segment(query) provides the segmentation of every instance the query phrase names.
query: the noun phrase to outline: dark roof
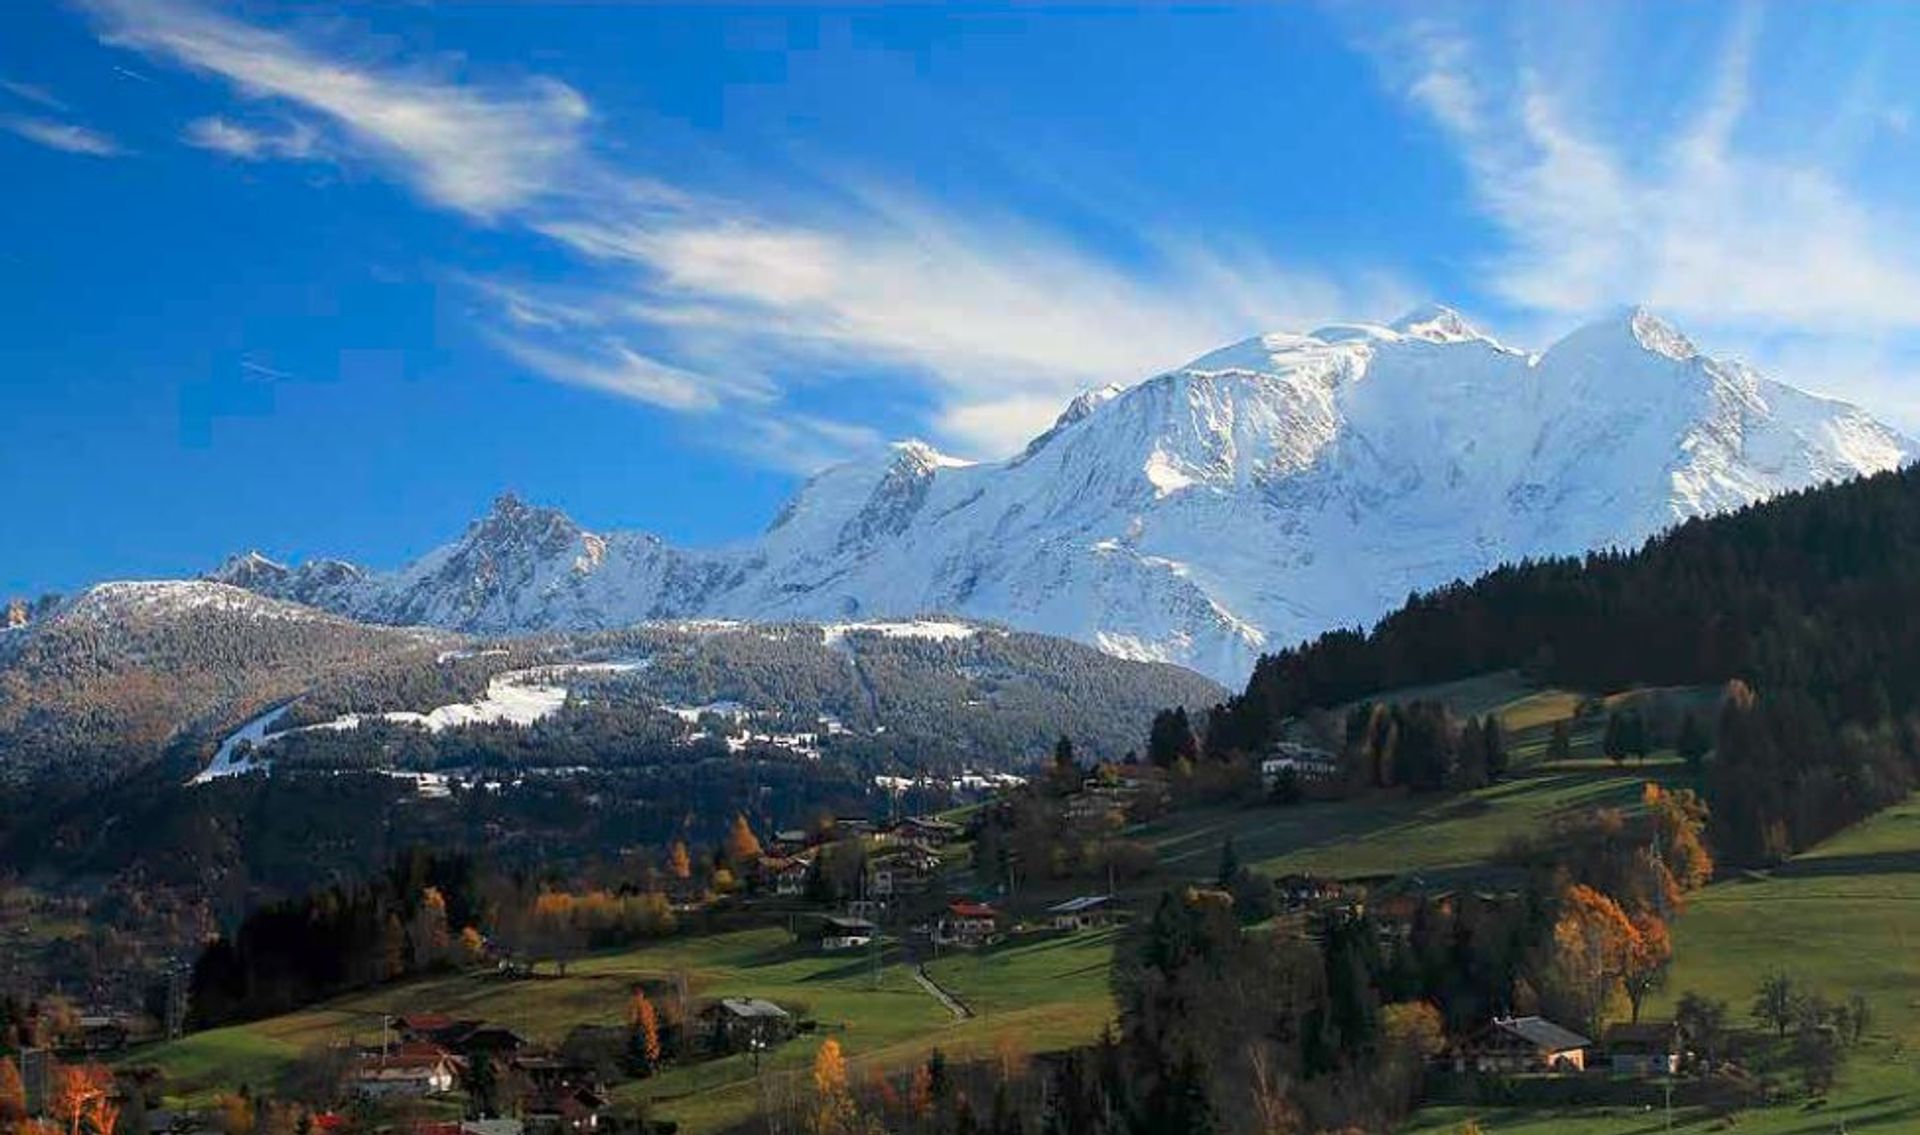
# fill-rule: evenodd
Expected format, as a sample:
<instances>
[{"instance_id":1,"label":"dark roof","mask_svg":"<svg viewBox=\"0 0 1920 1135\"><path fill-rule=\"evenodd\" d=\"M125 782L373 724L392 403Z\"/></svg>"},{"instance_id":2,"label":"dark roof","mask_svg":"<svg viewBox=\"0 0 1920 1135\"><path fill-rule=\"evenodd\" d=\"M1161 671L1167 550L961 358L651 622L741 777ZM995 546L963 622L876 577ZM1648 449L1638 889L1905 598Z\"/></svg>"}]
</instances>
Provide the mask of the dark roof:
<instances>
[{"instance_id":1,"label":"dark roof","mask_svg":"<svg viewBox=\"0 0 1920 1135\"><path fill-rule=\"evenodd\" d=\"M834 930L856 933L872 933L876 928L875 924L868 920L856 917L829 914L821 916L823 924Z\"/></svg>"},{"instance_id":2,"label":"dark roof","mask_svg":"<svg viewBox=\"0 0 1920 1135\"><path fill-rule=\"evenodd\" d=\"M790 1015L777 1004L758 998L724 998L714 1006L714 1010L723 1011L735 1017L746 1018L785 1019Z\"/></svg>"},{"instance_id":3,"label":"dark roof","mask_svg":"<svg viewBox=\"0 0 1920 1135\"><path fill-rule=\"evenodd\" d=\"M1515 1018L1495 1018L1493 1024L1496 1029L1518 1037L1544 1050L1553 1051L1563 1051L1587 1047L1592 1043L1589 1039L1538 1016L1528 1016Z\"/></svg>"},{"instance_id":4,"label":"dark roof","mask_svg":"<svg viewBox=\"0 0 1920 1135\"><path fill-rule=\"evenodd\" d=\"M1049 914L1075 914L1102 908L1110 903L1111 895L1092 895L1076 897L1048 908Z\"/></svg>"}]
</instances>

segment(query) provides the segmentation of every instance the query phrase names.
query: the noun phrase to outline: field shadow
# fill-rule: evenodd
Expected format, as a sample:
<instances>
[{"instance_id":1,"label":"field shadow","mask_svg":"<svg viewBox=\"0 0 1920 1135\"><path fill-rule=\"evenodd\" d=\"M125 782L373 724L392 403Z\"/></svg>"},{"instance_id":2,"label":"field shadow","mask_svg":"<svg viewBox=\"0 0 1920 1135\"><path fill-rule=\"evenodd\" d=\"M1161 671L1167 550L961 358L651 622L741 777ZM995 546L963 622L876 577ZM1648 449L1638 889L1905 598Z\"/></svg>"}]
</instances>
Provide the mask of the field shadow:
<instances>
[{"instance_id":1,"label":"field shadow","mask_svg":"<svg viewBox=\"0 0 1920 1135\"><path fill-rule=\"evenodd\" d=\"M1812 857L1790 860L1774 868L1771 875L1776 878L1814 878L1846 876L1898 874L1920 874L1920 849L1912 850L1875 852Z\"/></svg>"}]
</instances>

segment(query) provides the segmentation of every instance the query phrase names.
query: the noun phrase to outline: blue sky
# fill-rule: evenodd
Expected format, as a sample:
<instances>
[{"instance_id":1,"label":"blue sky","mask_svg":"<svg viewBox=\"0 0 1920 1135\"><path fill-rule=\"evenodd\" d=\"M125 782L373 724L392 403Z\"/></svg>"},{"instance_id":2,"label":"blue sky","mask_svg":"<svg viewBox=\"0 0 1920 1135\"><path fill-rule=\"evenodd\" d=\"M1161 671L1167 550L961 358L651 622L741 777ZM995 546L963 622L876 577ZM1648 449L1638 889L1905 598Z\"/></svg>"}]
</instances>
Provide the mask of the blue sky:
<instances>
[{"instance_id":1,"label":"blue sky","mask_svg":"<svg viewBox=\"0 0 1920 1135\"><path fill-rule=\"evenodd\" d=\"M501 489L565 507L590 526L651 529L679 542L718 543L755 532L808 469L906 435L976 458L1011 453L1080 388L1140 378L1243 335L1345 319L1388 319L1425 298L1445 300L1512 342L1538 345L1623 302L1649 302L1703 344L1920 429L1920 277L1914 92L1902 69L1920 48L1920 11L1890 6L1262 6L1199 10L866 8L830 13L761 8L217 5L174 0L95 0L0 9L0 483L7 491L0 594L71 588L97 578L189 575L250 546L287 558L333 553L388 567L452 536Z\"/></svg>"}]
</instances>

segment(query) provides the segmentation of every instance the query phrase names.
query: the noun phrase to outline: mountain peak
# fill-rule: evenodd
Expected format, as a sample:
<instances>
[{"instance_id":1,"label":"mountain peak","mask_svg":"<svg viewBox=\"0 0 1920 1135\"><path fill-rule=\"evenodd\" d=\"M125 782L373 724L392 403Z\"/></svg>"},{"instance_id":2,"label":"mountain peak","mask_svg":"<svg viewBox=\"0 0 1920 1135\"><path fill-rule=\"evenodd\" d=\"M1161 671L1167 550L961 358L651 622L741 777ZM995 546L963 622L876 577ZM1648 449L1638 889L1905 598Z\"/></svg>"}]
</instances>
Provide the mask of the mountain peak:
<instances>
[{"instance_id":1,"label":"mountain peak","mask_svg":"<svg viewBox=\"0 0 1920 1135\"><path fill-rule=\"evenodd\" d=\"M1607 343L1625 338L1639 349L1677 361L1687 361L1701 356L1698 347L1672 324L1643 305L1632 305L1618 308L1608 314L1585 325L1566 336L1561 342Z\"/></svg>"},{"instance_id":2,"label":"mountain peak","mask_svg":"<svg viewBox=\"0 0 1920 1135\"><path fill-rule=\"evenodd\" d=\"M1624 314L1634 338L1646 349L1677 360L1691 359L1700 353L1687 337L1671 324L1643 306L1637 305L1628 309Z\"/></svg>"},{"instance_id":3,"label":"mountain peak","mask_svg":"<svg viewBox=\"0 0 1920 1135\"><path fill-rule=\"evenodd\" d=\"M972 462L946 454L921 439L911 438L891 443L890 448L894 465L910 465L925 472L940 468L953 468L969 466Z\"/></svg>"},{"instance_id":4,"label":"mountain peak","mask_svg":"<svg viewBox=\"0 0 1920 1135\"><path fill-rule=\"evenodd\" d=\"M285 578L289 573L288 567L266 556L257 550L250 550L244 553L232 555L217 568L203 577L208 581L235 585L252 589L259 589L261 585Z\"/></svg>"},{"instance_id":5,"label":"mountain peak","mask_svg":"<svg viewBox=\"0 0 1920 1135\"><path fill-rule=\"evenodd\" d=\"M1485 335L1470 323L1456 310L1438 303L1425 303L1411 310L1389 325L1390 329L1405 336L1441 343L1459 342L1488 339Z\"/></svg>"},{"instance_id":6,"label":"mountain peak","mask_svg":"<svg viewBox=\"0 0 1920 1135\"><path fill-rule=\"evenodd\" d=\"M1059 429L1084 419L1100 407L1124 392L1125 388L1117 383L1110 383L1100 388L1084 390L1071 400L1056 420L1053 429Z\"/></svg>"}]
</instances>

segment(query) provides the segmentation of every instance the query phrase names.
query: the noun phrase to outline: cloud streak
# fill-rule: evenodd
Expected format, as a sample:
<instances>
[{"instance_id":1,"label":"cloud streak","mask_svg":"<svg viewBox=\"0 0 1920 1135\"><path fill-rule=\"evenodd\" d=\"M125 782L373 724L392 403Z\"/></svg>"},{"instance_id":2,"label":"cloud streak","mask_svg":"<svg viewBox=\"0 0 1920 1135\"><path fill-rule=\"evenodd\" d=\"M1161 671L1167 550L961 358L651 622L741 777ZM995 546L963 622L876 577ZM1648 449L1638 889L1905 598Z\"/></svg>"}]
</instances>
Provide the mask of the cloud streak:
<instances>
[{"instance_id":1,"label":"cloud streak","mask_svg":"<svg viewBox=\"0 0 1920 1135\"><path fill-rule=\"evenodd\" d=\"M1920 272L1906 226L1851 189L1819 156L1794 153L1775 132L1752 132L1774 148L1763 149L1747 139L1756 44L1762 29L1748 8L1725 30L1718 57L1707 59L1675 128L1648 139L1645 120L1613 124L1581 109L1608 105L1608 98L1567 78L1582 71L1521 32L1491 42L1458 24L1432 18L1374 44L1393 85L1440 126L1459 148L1480 203L1505 236L1505 248L1490 259L1491 283L1503 298L1526 311L1577 315L1629 299L1642 300L1702 327L1812 332L1841 327L1879 331L1920 327Z\"/></svg>"},{"instance_id":2,"label":"cloud streak","mask_svg":"<svg viewBox=\"0 0 1920 1135\"><path fill-rule=\"evenodd\" d=\"M242 161L257 161L271 159L301 160L318 156L321 151L317 129L305 123L290 123L279 129L265 129L241 124L219 116L210 116L191 121L182 133L182 141L194 147L218 152Z\"/></svg>"},{"instance_id":3,"label":"cloud streak","mask_svg":"<svg viewBox=\"0 0 1920 1135\"><path fill-rule=\"evenodd\" d=\"M29 115L0 115L0 128L41 146L71 154L94 157L114 157L125 153L119 143L108 134L83 126Z\"/></svg>"},{"instance_id":4,"label":"cloud streak","mask_svg":"<svg viewBox=\"0 0 1920 1135\"><path fill-rule=\"evenodd\" d=\"M250 100L271 100L328 126L324 143L370 154L429 202L490 222L523 226L574 254L577 268L564 283L537 279L471 280L500 318L488 337L518 363L546 377L690 415L730 410L753 440L745 448L787 466L878 440L869 427L800 413L790 395L831 381L891 385L938 439L984 457L1010 453L1049 422L1066 400L1085 386L1138 378L1247 333L1360 312L1382 315L1412 294L1379 277L1346 280L1222 254L1195 241L1148 237L1137 261L1125 265L1013 218L956 214L874 184L833 179L809 199L787 192L787 216L653 179L592 150L592 108L568 85L538 76L508 84L461 81L449 70L358 63L349 44L326 48L174 0L91 0L105 41L224 79ZM188 142L247 160L310 155L222 117L189 126Z\"/></svg>"},{"instance_id":5,"label":"cloud streak","mask_svg":"<svg viewBox=\"0 0 1920 1135\"><path fill-rule=\"evenodd\" d=\"M585 100L567 85L539 77L509 86L475 87L432 72L391 73L353 64L276 32L259 29L191 4L159 0L95 0L90 4L107 42L225 78L250 97L286 100L323 116L432 202L487 220L524 207L556 189L579 154L588 111ZM222 135L233 142L231 128Z\"/></svg>"}]
</instances>

